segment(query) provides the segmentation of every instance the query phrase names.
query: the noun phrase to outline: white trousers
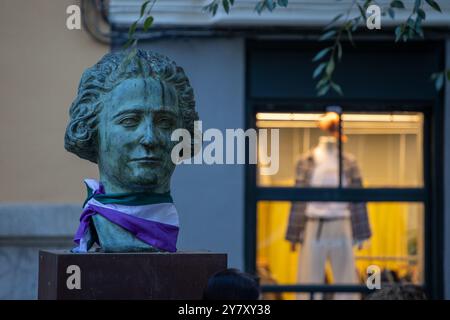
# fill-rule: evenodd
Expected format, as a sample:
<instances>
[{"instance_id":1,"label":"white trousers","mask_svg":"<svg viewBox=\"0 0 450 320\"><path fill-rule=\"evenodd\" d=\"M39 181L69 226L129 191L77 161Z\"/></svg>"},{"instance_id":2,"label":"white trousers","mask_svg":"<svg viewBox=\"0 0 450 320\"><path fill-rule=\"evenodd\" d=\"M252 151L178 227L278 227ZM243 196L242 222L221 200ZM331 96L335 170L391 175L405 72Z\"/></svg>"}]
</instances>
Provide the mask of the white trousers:
<instances>
[{"instance_id":1,"label":"white trousers","mask_svg":"<svg viewBox=\"0 0 450 320\"><path fill-rule=\"evenodd\" d=\"M306 226L304 242L301 248L299 264L298 280L300 284L324 284L325 280L325 262L329 259L333 273L334 284L357 284L358 282L352 246L352 236L351 223L350 219L342 219L323 221L321 222L315 219L308 219ZM334 299L352 300L360 298L360 294L350 293L334 293ZM300 299L309 299L309 294L300 294L296 297ZM320 299L322 295L317 293L313 296Z\"/></svg>"}]
</instances>

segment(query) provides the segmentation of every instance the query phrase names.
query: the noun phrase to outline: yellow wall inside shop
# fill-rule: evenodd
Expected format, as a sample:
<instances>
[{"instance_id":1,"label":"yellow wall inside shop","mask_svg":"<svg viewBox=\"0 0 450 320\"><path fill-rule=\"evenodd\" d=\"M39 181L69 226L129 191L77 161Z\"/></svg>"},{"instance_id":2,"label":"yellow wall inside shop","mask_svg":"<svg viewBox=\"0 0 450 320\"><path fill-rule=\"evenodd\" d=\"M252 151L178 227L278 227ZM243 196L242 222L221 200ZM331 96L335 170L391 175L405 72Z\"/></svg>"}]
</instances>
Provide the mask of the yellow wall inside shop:
<instances>
[{"instance_id":1,"label":"yellow wall inside shop","mask_svg":"<svg viewBox=\"0 0 450 320\"><path fill-rule=\"evenodd\" d=\"M290 202L260 202L258 206L257 251L257 263L259 267L266 266L278 284L290 284L297 283L298 260L301 249L297 245L297 250L292 253L290 243L285 240L285 236L291 204ZM409 204L401 203L368 203L368 213L373 235L369 241L365 242L361 250L355 247L354 252L355 256L363 256L408 258L408 230ZM385 261L373 259L367 260L363 259L356 262L357 269L361 277L365 278L367 266L375 264L382 269L387 268L396 272L400 277L404 277L410 269L406 261ZM332 280L331 268L327 265L327 274ZM285 294L283 298L294 298L294 294Z\"/></svg>"}]
</instances>

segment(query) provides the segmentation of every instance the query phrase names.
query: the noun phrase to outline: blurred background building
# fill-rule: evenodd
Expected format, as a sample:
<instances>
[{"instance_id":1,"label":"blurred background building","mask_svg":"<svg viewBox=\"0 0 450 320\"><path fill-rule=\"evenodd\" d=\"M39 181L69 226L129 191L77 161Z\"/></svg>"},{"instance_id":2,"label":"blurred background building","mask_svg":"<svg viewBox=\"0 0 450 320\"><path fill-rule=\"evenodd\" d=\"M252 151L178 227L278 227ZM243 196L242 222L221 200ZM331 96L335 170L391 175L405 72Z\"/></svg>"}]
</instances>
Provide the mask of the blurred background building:
<instances>
[{"instance_id":1,"label":"blurred background building","mask_svg":"<svg viewBox=\"0 0 450 320\"><path fill-rule=\"evenodd\" d=\"M432 298L450 298L450 237L450 139L450 87L447 83L442 91L436 90L429 75L450 68L450 2L440 1L442 14L424 6L427 18L424 22L425 40L394 43L394 28L408 17L414 1L404 1L408 9L396 13L395 19L382 16L382 30L368 30L363 24L353 36L357 47L352 47L347 39L343 41L343 59L336 67L335 78L345 92L343 96L333 93L318 98L312 76L315 66L312 59L326 43L317 41L324 26L340 12L346 12L353 1L317 0L290 0L288 7L258 14L254 10L256 1L238 0L227 15L221 8L214 17L201 9L211 1L191 0L163 0L153 6L154 24L149 32L137 31L140 47L166 54L184 68L192 83L203 128L280 128L280 170L275 176L261 176L257 166L231 165L205 165L179 166L173 176L172 193L180 214L179 250L208 250L228 253L230 266L259 274L267 285L297 285L299 249L293 252L284 237L292 201L346 201L367 203L373 236L360 250L355 248L356 268L363 287L367 265L379 265L386 274L393 274L395 279L423 285ZM127 39L128 28L138 18L142 0L84 0L2 0L0 4L0 36L3 43L0 54L0 299L35 299L37 291L38 248L70 248L85 196L84 177L99 177L95 166L64 151L63 140L70 105L75 96L81 74L110 50L120 50ZM326 193L312 188L304 192L295 185L296 160L316 145L323 134L316 126L316 121L329 105L341 105L343 130L348 139L343 148L356 157L363 177L362 190L353 191L337 188ZM82 30L66 29L67 7L73 4L82 7ZM326 264L326 281L333 284L333 273ZM284 292L271 298L294 298L293 294ZM355 6L350 14L359 14ZM385 6L391 1L378 1Z\"/></svg>"}]
</instances>

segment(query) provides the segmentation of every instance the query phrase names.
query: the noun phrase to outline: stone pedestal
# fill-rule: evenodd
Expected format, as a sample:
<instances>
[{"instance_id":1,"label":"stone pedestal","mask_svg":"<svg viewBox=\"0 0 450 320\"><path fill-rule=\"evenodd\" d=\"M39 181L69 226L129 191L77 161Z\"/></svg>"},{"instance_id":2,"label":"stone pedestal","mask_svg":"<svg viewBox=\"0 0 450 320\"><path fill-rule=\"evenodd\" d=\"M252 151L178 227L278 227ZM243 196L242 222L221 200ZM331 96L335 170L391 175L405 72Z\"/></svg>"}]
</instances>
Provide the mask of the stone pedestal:
<instances>
[{"instance_id":1,"label":"stone pedestal","mask_svg":"<svg viewBox=\"0 0 450 320\"><path fill-rule=\"evenodd\" d=\"M39 251L39 267L38 300L93 299L201 299L209 277L216 272L227 268L227 254L202 252L152 253L96 253L74 254L66 250Z\"/></svg>"}]
</instances>

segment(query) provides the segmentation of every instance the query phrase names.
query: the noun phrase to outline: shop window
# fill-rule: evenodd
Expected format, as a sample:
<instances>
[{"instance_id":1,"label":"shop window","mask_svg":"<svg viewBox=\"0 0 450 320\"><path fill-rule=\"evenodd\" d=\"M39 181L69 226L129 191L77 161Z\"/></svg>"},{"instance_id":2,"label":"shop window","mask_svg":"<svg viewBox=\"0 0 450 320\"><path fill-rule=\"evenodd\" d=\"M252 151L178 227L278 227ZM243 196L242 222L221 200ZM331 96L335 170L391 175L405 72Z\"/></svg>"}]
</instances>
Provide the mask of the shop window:
<instances>
[{"instance_id":1,"label":"shop window","mask_svg":"<svg viewBox=\"0 0 450 320\"><path fill-rule=\"evenodd\" d=\"M369 266L377 266L380 270L382 283L403 283L424 284L424 208L421 203L403 202L381 202L353 203L355 205L366 206L370 235L361 237L366 239L360 241L354 238L352 220L351 211L348 217L320 220L315 217L310 217L300 222L293 219L293 203L285 201L259 201L257 207L257 270L264 283L287 285L297 284L306 285L340 284L351 285L365 285ZM309 295L298 293L282 293L277 298L288 299L308 299ZM359 293L347 293L345 294L329 294L327 298L362 298ZM293 246L291 240L297 236L288 233L295 230L301 233L301 243ZM302 210L307 211L306 206L334 205L337 210L336 203L307 202ZM349 207L352 203L341 202L341 205Z\"/></svg>"},{"instance_id":2,"label":"shop window","mask_svg":"<svg viewBox=\"0 0 450 320\"><path fill-rule=\"evenodd\" d=\"M256 269L264 284L286 286L295 285L299 288L295 292L271 293L265 298L282 299L307 299L312 296L302 291L302 287L317 286L315 298L332 299L363 299L364 290L343 292L320 290L331 284L365 288L369 268L379 268L382 283L410 283L425 286L425 230L424 135L424 114L420 112L342 112L338 107L339 112L281 113L260 112L256 114L256 128L279 128L279 171L272 175L261 175L261 162L256 169ZM395 201L390 197L394 190L401 191ZM269 145L269 152L276 149Z\"/></svg>"},{"instance_id":3,"label":"shop window","mask_svg":"<svg viewBox=\"0 0 450 320\"><path fill-rule=\"evenodd\" d=\"M361 187L372 188L418 188L423 187L423 113L411 112L395 113L342 113L341 129L343 176L341 183L343 188L348 187L357 188ZM279 171L273 175L257 175L257 182L258 186L273 187L301 186L302 180L298 180L297 171L303 169L302 165L310 165L306 158L310 156L313 162L315 158L320 157L328 162L327 174L322 182L315 180L305 187L339 187L338 170L329 171L339 166L339 159L337 131L329 114L317 113L257 113L256 118L256 127L261 128L279 128ZM360 176L361 182L357 181L346 175L346 167L349 163L352 167L353 177Z\"/></svg>"}]
</instances>

